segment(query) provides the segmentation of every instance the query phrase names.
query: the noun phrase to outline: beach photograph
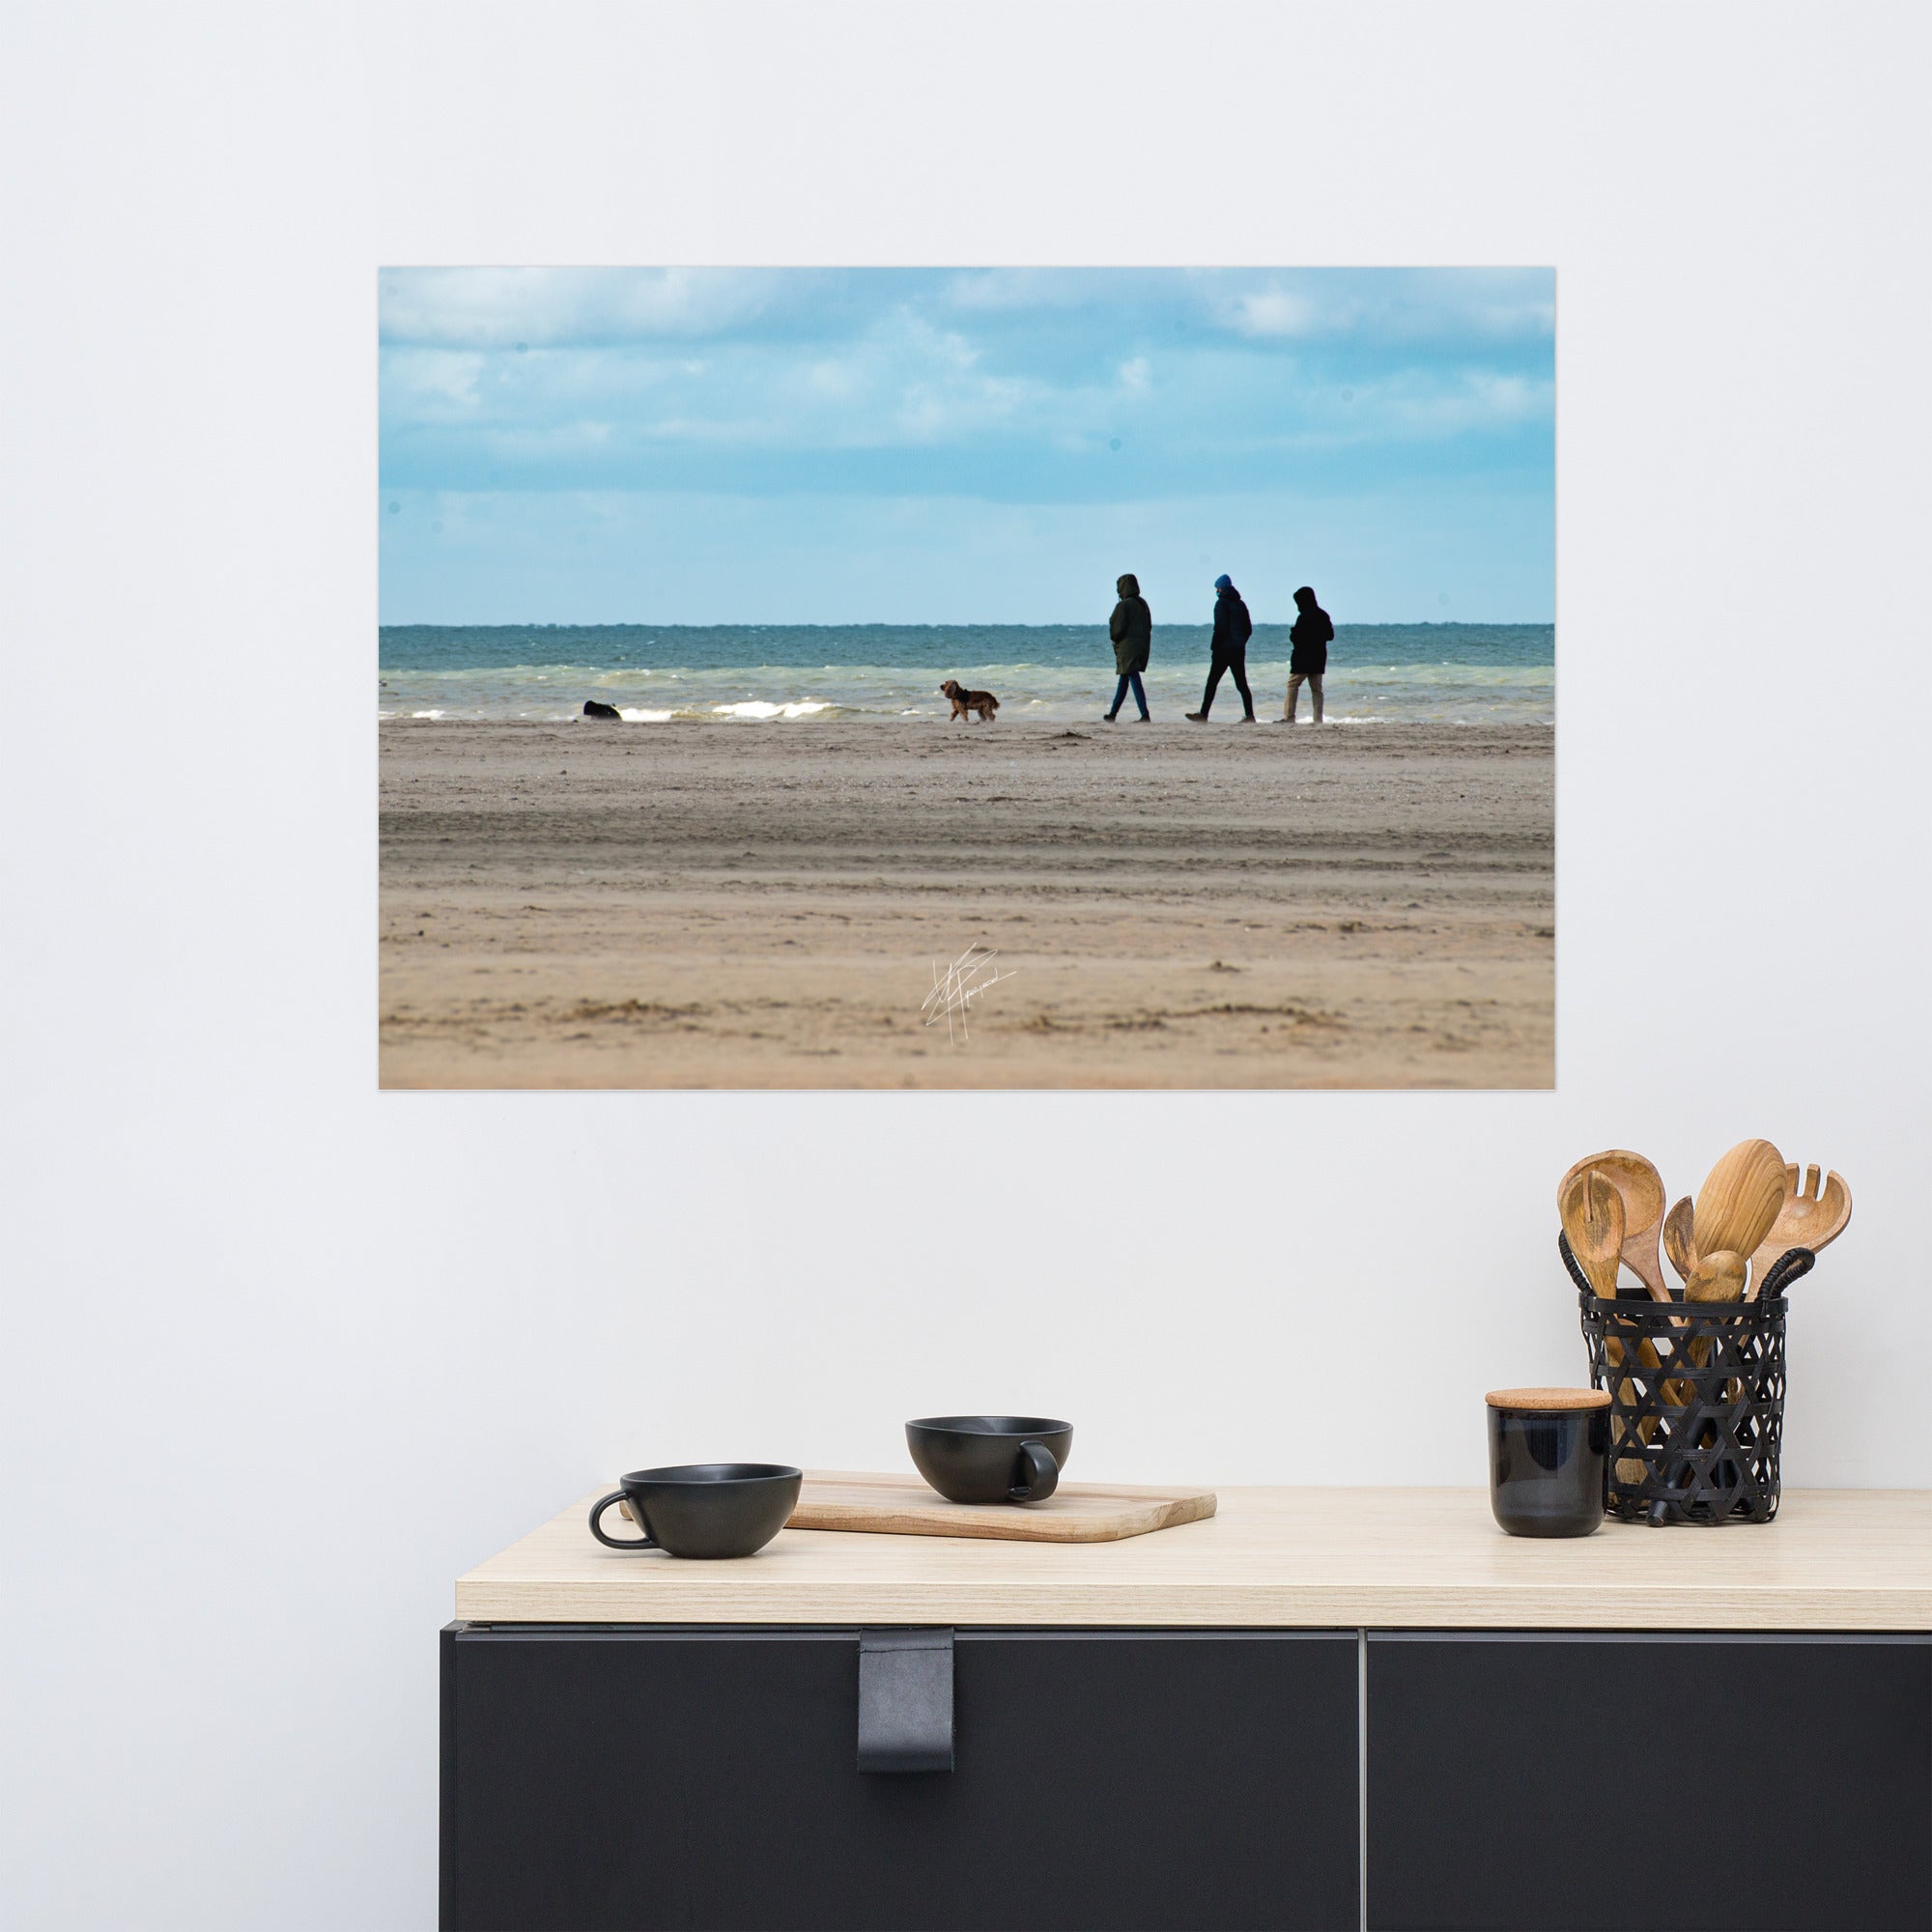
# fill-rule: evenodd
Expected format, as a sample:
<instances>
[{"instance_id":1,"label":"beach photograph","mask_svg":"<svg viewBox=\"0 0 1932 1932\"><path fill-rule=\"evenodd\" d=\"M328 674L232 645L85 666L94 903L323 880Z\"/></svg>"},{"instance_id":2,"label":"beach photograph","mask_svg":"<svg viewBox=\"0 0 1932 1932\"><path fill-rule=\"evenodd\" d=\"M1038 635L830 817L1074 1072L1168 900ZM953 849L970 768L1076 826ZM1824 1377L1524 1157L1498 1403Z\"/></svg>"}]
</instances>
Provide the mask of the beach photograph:
<instances>
[{"instance_id":1,"label":"beach photograph","mask_svg":"<svg viewBox=\"0 0 1932 1932\"><path fill-rule=\"evenodd\" d=\"M384 1088L1548 1088L1554 1083L1554 271L1548 269L389 269L379 274L379 1075Z\"/></svg>"}]
</instances>

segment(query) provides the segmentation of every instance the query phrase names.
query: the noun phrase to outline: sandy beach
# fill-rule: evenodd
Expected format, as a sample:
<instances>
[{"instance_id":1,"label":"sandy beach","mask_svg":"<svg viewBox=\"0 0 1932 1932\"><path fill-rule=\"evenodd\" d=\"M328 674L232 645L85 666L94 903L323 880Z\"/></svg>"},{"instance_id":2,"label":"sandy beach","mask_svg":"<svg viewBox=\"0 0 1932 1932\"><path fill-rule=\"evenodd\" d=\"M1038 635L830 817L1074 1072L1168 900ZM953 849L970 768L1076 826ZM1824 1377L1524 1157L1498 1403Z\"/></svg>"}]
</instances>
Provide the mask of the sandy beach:
<instances>
[{"instance_id":1,"label":"sandy beach","mask_svg":"<svg viewBox=\"0 0 1932 1932\"><path fill-rule=\"evenodd\" d=\"M1228 722L965 726L886 721L654 725L385 721L381 730L381 1076L384 1087L1545 1087L1553 1083L1553 731L1547 725L1244 726ZM974 945L994 948L1003 980L972 1005L964 1037L921 1013L934 972Z\"/></svg>"}]
</instances>

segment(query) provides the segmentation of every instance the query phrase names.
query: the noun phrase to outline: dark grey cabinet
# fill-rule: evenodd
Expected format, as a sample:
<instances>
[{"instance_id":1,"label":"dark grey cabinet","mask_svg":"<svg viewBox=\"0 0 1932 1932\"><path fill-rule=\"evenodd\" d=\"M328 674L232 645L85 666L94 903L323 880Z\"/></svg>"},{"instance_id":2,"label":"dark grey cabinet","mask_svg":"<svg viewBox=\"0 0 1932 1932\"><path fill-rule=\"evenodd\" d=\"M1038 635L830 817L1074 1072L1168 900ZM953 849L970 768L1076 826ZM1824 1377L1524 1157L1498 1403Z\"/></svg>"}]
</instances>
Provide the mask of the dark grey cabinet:
<instances>
[{"instance_id":1,"label":"dark grey cabinet","mask_svg":"<svg viewBox=\"0 0 1932 1932\"><path fill-rule=\"evenodd\" d=\"M856 1768L860 1632L847 1630L452 1627L443 1634L442 1922L452 1932L597 1932L657 1927L986 1932L984 1928L1286 1928L1345 1932L1360 1924L1357 1634L959 1631L954 1640L954 1770L882 1776Z\"/></svg>"},{"instance_id":2,"label":"dark grey cabinet","mask_svg":"<svg viewBox=\"0 0 1932 1932\"><path fill-rule=\"evenodd\" d=\"M845 1628L454 1626L442 1634L442 1917L450 1932L603 1932L663 1926L761 1932L1179 1932L1179 1928L1501 1932L1932 1932L1932 1636L1702 1634L960 1630L952 1634L952 1771L881 1775L859 1770L862 1632Z\"/></svg>"},{"instance_id":3,"label":"dark grey cabinet","mask_svg":"<svg viewBox=\"0 0 1932 1932\"><path fill-rule=\"evenodd\" d=\"M1367 1924L1383 1932L1926 1932L1932 1925L1932 1641L1924 1637L1613 1634L1372 1634L1367 1638Z\"/></svg>"}]
</instances>

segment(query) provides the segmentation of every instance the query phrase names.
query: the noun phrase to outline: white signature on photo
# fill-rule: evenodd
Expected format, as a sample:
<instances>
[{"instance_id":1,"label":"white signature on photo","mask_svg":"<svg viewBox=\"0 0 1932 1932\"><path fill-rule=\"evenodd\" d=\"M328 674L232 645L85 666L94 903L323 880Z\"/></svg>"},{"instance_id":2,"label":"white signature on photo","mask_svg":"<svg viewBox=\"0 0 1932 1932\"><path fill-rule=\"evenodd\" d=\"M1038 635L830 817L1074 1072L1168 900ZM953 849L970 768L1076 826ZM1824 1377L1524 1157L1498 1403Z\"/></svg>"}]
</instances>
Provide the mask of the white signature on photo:
<instances>
[{"instance_id":1,"label":"white signature on photo","mask_svg":"<svg viewBox=\"0 0 1932 1932\"><path fill-rule=\"evenodd\" d=\"M1000 971L995 964L998 950L975 943L944 969L937 961L932 962L933 985L921 1007L926 1028L946 1022L950 1042L956 1044L970 1039L966 1022L972 1003L997 984L1015 977L1013 970Z\"/></svg>"}]
</instances>

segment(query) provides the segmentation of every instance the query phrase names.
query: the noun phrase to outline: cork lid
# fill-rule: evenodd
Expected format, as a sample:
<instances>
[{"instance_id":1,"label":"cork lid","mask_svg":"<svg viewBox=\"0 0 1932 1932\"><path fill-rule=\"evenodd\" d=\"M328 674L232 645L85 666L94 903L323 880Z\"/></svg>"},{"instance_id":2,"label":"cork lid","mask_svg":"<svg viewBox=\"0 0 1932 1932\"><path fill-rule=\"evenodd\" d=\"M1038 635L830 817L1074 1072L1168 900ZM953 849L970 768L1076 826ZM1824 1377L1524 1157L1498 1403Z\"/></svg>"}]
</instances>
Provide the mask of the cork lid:
<instances>
[{"instance_id":1,"label":"cork lid","mask_svg":"<svg viewBox=\"0 0 1932 1932\"><path fill-rule=\"evenodd\" d=\"M1484 1399L1491 1408L1542 1412L1557 1412L1608 1407L1611 1399L1608 1390L1566 1387L1523 1387L1490 1391Z\"/></svg>"}]
</instances>

